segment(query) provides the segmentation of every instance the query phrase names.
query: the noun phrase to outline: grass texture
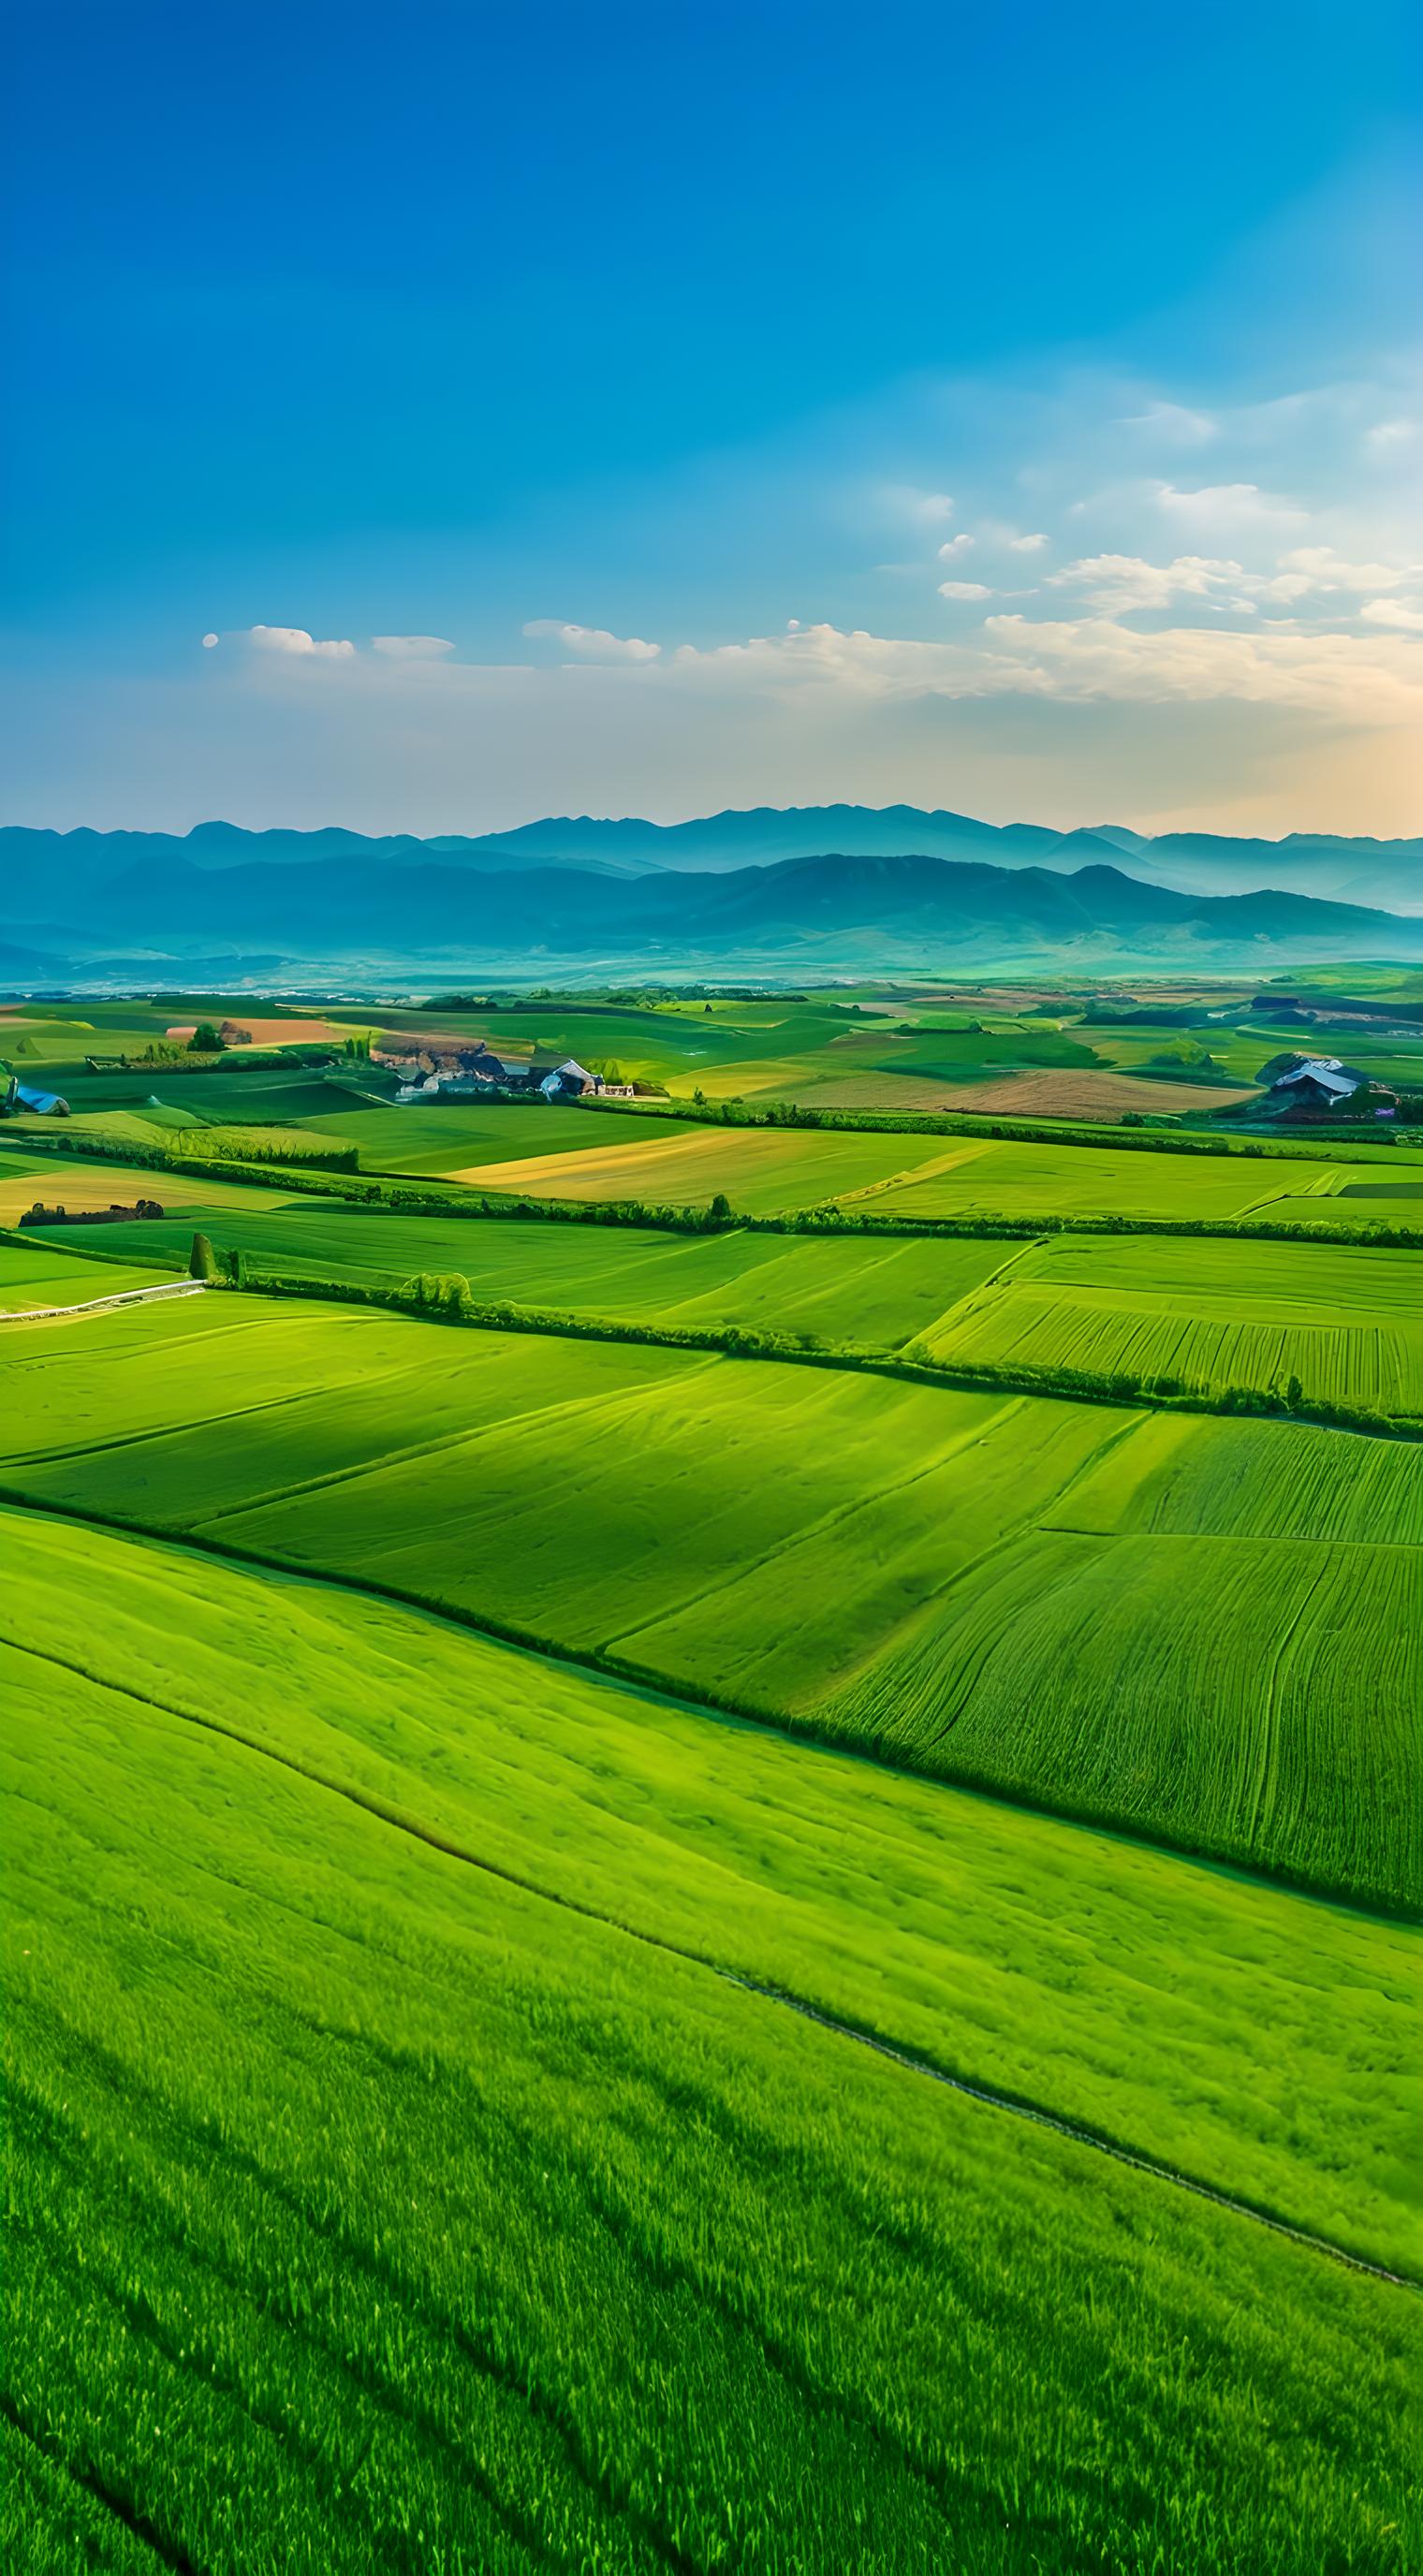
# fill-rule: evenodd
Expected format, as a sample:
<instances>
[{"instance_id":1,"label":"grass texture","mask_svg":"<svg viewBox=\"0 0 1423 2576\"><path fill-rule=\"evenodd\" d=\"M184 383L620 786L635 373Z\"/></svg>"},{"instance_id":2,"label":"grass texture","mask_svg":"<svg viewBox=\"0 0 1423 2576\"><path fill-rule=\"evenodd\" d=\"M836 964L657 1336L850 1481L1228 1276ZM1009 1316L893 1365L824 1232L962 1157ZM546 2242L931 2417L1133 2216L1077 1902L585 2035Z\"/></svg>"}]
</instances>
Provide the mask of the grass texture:
<instances>
[{"instance_id":1,"label":"grass texture","mask_svg":"<svg viewBox=\"0 0 1423 2576\"><path fill-rule=\"evenodd\" d=\"M804 1970L883 2025L916 2014L989 2048L1033 2045L1010 1986L1037 1992L1062 2066L1148 2115L1152 2083L1200 2154L1225 2145L1245 2023L1257 2045L1273 1968L1290 1984L1307 1911L1320 1926L1320 2010L1286 2000L1240 2153L1283 2190L1391 2236L1385 2130L1365 2073L1402 2042L1398 1933L1031 1819L1002 1818L918 1783L877 1784L828 1884L805 1773L821 1774L827 1819L853 1765L652 1706L395 1613L114 1540L12 1522L20 1611L7 1726L8 2469L0 2537L26 2568L449 2571L976 2571L1402 2576L1419 2543L1408 2421L1421 2329L1411 2296L884 2060L657 1943L709 1917L776 1976ZM56 1660L52 1602L100 1596L80 1673ZM590 1917L470 1864L510 1853L596 1904ZM1180 2085L1147 1995L1163 1980L1182 1985ZM864 1878L878 1880L884 1968L857 1937ZM609 1892L650 1940L595 1919ZM911 1864L897 1910L885 1841Z\"/></svg>"}]
</instances>

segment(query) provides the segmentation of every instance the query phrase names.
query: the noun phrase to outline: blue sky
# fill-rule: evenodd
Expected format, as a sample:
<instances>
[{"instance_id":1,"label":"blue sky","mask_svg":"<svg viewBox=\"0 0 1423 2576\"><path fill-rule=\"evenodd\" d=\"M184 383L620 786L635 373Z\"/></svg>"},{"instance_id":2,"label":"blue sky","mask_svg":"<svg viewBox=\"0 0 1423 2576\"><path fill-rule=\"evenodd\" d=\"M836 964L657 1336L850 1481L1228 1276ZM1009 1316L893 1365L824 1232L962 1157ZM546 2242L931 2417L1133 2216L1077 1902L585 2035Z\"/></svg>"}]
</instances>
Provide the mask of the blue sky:
<instances>
[{"instance_id":1,"label":"blue sky","mask_svg":"<svg viewBox=\"0 0 1423 2576\"><path fill-rule=\"evenodd\" d=\"M4 662L15 723L7 819L183 828L200 818L471 831L553 809L681 814L727 803L912 799L1010 819L1417 830L1423 610L1423 403L1418 356L1416 16L1402 5L1015 8L551 5L88 5L20 0L5 152L8 405Z\"/></svg>"}]
</instances>

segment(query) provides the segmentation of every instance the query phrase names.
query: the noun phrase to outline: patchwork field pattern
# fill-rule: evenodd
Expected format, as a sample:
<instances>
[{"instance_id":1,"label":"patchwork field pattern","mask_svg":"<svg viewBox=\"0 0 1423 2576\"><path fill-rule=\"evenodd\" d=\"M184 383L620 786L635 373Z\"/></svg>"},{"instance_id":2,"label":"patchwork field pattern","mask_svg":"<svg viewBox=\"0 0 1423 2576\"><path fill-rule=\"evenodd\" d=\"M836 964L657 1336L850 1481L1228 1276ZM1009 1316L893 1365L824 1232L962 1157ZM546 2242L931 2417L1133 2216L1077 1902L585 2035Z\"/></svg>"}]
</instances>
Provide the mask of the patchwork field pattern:
<instances>
[{"instance_id":1,"label":"patchwork field pattern","mask_svg":"<svg viewBox=\"0 0 1423 2576\"><path fill-rule=\"evenodd\" d=\"M461 1334L378 1314L216 1298L95 1318L59 1369L36 1347L0 1471L14 1492L376 1583L733 1706L805 1722L939 1772L1390 1903L1420 1895L1417 1823L1401 1797L1417 1707L1423 1446L1309 1429L922 1388L844 1372L492 1333Z\"/></svg>"}]
</instances>

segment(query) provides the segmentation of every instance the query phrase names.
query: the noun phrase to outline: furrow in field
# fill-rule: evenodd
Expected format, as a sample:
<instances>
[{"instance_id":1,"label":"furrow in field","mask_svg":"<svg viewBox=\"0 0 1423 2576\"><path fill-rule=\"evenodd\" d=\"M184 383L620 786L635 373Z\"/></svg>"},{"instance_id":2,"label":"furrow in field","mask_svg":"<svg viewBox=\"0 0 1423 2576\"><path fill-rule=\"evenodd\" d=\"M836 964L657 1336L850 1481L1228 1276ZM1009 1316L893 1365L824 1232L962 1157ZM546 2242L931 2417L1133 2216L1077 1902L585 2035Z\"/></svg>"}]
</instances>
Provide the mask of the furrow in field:
<instances>
[{"instance_id":1,"label":"furrow in field","mask_svg":"<svg viewBox=\"0 0 1423 2576\"><path fill-rule=\"evenodd\" d=\"M292 1773L312 1788L342 1800L440 1855L671 1957L707 1971L769 2003L791 2011L842 2038L869 2048L904 2070L932 2080L999 2113L1027 2122L1130 2166L1162 2184L1206 2198L1229 2213L1267 2227L1313 2251L1395 2286L1419 2287L1409 2276L1377 2263L1272 2211L1162 2162L1086 2124L1069 2120L1049 2105L980 2082L964 2070L948 2067L879 2033L830 2014L807 1998L730 1969L701 1946L679 1943L486 1856L412 1810L259 1739L223 1719L177 1708L163 1697L122 1684L123 1694L173 1721L225 1739L259 1761ZM17 1651L86 1679L85 1667L54 1649L29 1644Z\"/></svg>"}]
</instances>

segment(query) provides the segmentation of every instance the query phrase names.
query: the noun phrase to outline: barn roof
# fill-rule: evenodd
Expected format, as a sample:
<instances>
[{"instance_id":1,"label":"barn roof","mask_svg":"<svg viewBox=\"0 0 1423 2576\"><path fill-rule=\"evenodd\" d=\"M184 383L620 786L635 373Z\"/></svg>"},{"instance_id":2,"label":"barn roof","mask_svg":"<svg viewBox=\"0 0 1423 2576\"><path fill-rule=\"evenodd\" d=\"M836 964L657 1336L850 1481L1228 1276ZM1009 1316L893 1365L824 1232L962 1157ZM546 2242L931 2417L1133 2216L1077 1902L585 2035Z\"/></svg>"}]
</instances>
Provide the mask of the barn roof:
<instances>
[{"instance_id":1,"label":"barn roof","mask_svg":"<svg viewBox=\"0 0 1423 2576\"><path fill-rule=\"evenodd\" d=\"M1307 1059L1292 1071L1280 1076L1273 1087L1277 1090L1308 1083L1336 1098L1347 1097L1359 1087L1359 1078L1345 1071L1338 1059Z\"/></svg>"}]
</instances>

